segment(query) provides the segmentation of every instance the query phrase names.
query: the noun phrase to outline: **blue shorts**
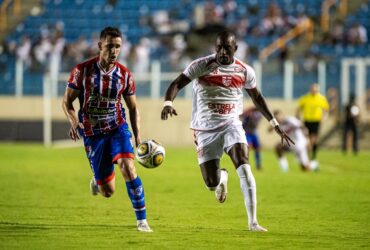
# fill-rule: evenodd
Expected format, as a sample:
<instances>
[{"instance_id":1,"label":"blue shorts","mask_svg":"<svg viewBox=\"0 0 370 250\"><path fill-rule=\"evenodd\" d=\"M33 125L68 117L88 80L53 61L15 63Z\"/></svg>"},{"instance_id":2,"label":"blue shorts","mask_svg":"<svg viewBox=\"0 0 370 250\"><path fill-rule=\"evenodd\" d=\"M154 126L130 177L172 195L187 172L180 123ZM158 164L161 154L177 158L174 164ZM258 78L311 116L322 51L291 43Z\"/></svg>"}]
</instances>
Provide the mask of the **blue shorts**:
<instances>
[{"instance_id":1,"label":"blue shorts","mask_svg":"<svg viewBox=\"0 0 370 250\"><path fill-rule=\"evenodd\" d=\"M84 144L86 153L92 170L94 174L94 177L98 185L101 185L110 181L114 178L114 163L116 163L118 159L123 158L129 158L134 159L134 149L131 143L131 133L126 122L119 127L111 132L94 136L89 137L83 136Z\"/></svg>"},{"instance_id":2,"label":"blue shorts","mask_svg":"<svg viewBox=\"0 0 370 250\"><path fill-rule=\"evenodd\" d=\"M260 144L258 136L255 134L249 134L249 132L246 136L246 137L248 144L249 145L255 149L258 149L260 146Z\"/></svg>"}]
</instances>

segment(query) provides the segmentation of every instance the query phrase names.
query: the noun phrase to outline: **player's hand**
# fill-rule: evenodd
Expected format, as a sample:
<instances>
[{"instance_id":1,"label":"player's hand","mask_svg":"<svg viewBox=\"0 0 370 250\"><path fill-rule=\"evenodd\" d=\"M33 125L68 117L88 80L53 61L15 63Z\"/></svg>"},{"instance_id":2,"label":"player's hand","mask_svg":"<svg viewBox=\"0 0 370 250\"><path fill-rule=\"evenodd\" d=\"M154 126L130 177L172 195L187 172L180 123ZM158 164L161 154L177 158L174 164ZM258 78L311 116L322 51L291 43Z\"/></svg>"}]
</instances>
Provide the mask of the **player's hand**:
<instances>
[{"instance_id":1,"label":"player's hand","mask_svg":"<svg viewBox=\"0 0 370 250\"><path fill-rule=\"evenodd\" d=\"M172 118L172 115L176 115L177 117L177 113L175 109L171 106L164 106L161 113L161 118L162 120L166 120L168 119L168 115L170 115Z\"/></svg>"},{"instance_id":2,"label":"player's hand","mask_svg":"<svg viewBox=\"0 0 370 250\"><path fill-rule=\"evenodd\" d=\"M274 127L277 134L278 133L280 135L281 139L281 143L283 146L285 141L286 145L290 147L291 144L295 145L294 141L284 132L286 131L281 130L280 126L278 125Z\"/></svg>"},{"instance_id":3,"label":"player's hand","mask_svg":"<svg viewBox=\"0 0 370 250\"><path fill-rule=\"evenodd\" d=\"M79 133L78 132L78 128L84 129L82 128L84 128L82 123L78 122L76 122L72 124L70 129L69 132L69 136L72 140L77 141L75 140L80 139Z\"/></svg>"}]
</instances>

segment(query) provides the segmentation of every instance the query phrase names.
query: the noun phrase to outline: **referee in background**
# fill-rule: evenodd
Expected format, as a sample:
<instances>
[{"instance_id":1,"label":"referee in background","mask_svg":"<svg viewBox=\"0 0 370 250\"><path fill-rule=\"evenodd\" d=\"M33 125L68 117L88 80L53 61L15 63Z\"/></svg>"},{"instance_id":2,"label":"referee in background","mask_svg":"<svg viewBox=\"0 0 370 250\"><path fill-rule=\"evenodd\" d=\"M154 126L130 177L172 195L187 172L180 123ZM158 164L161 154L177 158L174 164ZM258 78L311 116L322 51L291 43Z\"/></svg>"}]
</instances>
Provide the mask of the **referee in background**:
<instances>
[{"instance_id":1,"label":"referee in background","mask_svg":"<svg viewBox=\"0 0 370 250\"><path fill-rule=\"evenodd\" d=\"M310 92L304 95L298 99L297 117L300 117L300 113L303 113L303 120L306 128L307 128L309 135L310 146L312 154L311 155L311 160L314 161L316 160L317 147L318 135L319 131L320 123L323 117L323 114L329 110L329 105L327 100L325 96L321 95L319 92L319 87L317 83L315 83L310 86Z\"/></svg>"}]
</instances>

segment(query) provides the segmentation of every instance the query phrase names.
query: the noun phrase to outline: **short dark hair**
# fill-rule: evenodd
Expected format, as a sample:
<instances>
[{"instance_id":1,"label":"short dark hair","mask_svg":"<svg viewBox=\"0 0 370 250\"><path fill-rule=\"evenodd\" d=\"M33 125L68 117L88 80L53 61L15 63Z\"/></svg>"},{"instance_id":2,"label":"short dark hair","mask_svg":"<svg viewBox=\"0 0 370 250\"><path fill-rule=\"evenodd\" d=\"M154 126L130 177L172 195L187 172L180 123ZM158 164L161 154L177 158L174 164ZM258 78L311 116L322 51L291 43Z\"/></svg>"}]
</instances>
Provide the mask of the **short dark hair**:
<instances>
[{"instance_id":1,"label":"short dark hair","mask_svg":"<svg viewBox=\"0 0 370 250\"><path fill-rule=\"evenodd\" d=\"M217 38L219 38L223 40L227 39L232 36L233 37L235 38L236 37L234 33L229 30L224 30L222 31L217 34Z\"/></svg>"},{"instance_id":2,"label":"short dark hair","mask_svg":"<svg viewBox=\"0 0 370 250\"><path fill-rule=\"evenodd\" d=\"M106 38L107 36L116 37L122 37L122 34L118 28L114 27L111 27L109 26L105 28L101 31L100 36L100 38L101 40Z\"/></svg>"}]
</instances>

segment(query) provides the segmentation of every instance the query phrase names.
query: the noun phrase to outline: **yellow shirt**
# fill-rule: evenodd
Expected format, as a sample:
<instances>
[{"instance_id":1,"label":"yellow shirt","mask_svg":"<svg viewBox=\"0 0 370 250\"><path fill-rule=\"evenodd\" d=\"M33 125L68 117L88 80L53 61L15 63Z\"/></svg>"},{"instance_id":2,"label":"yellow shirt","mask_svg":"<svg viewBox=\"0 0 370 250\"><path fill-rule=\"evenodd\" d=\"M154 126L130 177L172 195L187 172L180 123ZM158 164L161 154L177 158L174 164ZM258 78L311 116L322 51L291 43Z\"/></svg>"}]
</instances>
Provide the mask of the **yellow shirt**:
<instances>
[{"instance_id":1,"label":"yellow shirt","mask_svg":"<svg viewBox=\"0 0 370 250\"><path fill-rule=\"evenodd\" d=\"M313 94L309 93L299 98L298 102L300 111L303 111L303 119L304 121L313 122L317 122L321 121L323 114L323 110L327 111L329 109L329 105L326 99L323 95L319 94L311 95Z\"/></svg>"}]
</instances>

